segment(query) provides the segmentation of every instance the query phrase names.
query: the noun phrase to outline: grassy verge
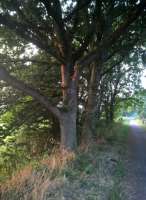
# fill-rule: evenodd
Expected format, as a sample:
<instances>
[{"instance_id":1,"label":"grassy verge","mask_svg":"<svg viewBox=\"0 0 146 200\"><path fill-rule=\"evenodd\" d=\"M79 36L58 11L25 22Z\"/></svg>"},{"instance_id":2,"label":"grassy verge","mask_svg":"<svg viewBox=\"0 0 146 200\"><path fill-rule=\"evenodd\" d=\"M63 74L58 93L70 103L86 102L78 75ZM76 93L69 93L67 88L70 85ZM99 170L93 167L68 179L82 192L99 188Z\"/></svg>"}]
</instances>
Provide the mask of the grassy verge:
<instances>
[{"instance_id":1,"label":"grassy verge","mask_svg":"<svg viewBox=\"0 0 146 200\"><path fill-rule=\"evenodd\" d=\"M124 123L117 123L119 122L114 123L114 122L108 125L103 121L104 122L99 122L101 123L97 125L97 138L103 138L108 142L112 144L119 144L123 146L127 140L128 135L130 128L129 130L129 126L128 124L123 122Z\"/></svg>"},{"instance_id":2,"label":"grassy verge","mask_svg":"<svg viewBox=\"0 0 146 200\"><path fill-rule=\"evenodd\" d=\"M127 152L127 146L128 134L130 130L129 123L126 122L122 124L116 123L118 124L113 125L113 135L116 135L114 139L112 136L113 140L112 140L115 147L116 148L117 148L119 153L119 157L115 170L114 178L114 182L111 192L110 190L109 200L125 200L125 195L122 188L123 180L123 179L125 175L125 170L124 161L125 155Z\"/></svg>"},{"instance_id":3,"label":"grassy verge","mask_svg":"<svg viewBox=\"0 0 146 200\"><path fill-rule=\"evenodd\" d=\"M122 180L125 174L125 170L123 160L119 160L117 164L115 172L116 172L115 174L113 187L111 191L109 196L109 200L125 200L124 195L122 189Z\"/></svg>"},{"instance_id":4,"label":"grassy verge","mask_svg":"<svg viewBox=\"0 0 146 200\"><path fill-rule=\"evenodd\" d=\"M99 138L102 138L102 136L105 140L106 141L113 146L115 152L118 152L118 158L116 161L115 169L115 173L113 175L113 185L111 190L110 191L108 200L125 200L124 197L124 195L122 189L122 181L124 177L125 173L124 162L124 155L125 155L127 150L127 146L128 134L130 130L129 124L126 120L126 122L120 123L113 123L107 126L104 124L105 122L100 123L99 127L98 125L97 134Z\"/></svg>"},{"instance_id":5,"label":"grassy verge","mask_svg":"<svg viewBox=\"0 0 146 200\"><path fill-rule=\"evenodd\" d=\"M129 128L128 130L128 126L117 123L107 126L101 123L97 130L97 141L95 145L90 145L84 149L80 146L76 154L69 153L63 156L56 150L49 156L45 155L39 160L32 161L29 165L20 170L9 180L5 184L1 185L1 199L6 200L18 200L22 199L41 200L82 200L80 199L89 200L121 200L121 190L120 185L122 178L124 175L124 170L122 156L124 152L124 145L127 139Z\"/></svg>"}]
</instances>

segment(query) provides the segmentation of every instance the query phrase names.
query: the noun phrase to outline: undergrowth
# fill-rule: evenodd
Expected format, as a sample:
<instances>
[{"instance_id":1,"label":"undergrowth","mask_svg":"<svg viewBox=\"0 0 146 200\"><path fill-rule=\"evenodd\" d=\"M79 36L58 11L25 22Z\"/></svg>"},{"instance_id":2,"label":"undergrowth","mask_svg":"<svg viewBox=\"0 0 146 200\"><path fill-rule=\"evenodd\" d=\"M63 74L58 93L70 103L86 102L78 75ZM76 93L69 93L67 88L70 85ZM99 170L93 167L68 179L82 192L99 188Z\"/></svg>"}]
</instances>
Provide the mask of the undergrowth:
<instances>
[{"instance_id":1,"label":"undergrowth","mask_svg":"<svg viewBox=\"0 0 146 200\"><path fill-rule=\"evenodd\" d=\"M99 121L101 122L97 124L97 138L102 138L106 141L110 143L117 143L123 145L127 140L128 135L129 131L129 125L122 123L117 122L117 123L114 122L107 125L105 121Z\"/></svg>"},{"instance_id":2,"label":"undergrowth","mask_svg":"<svg viewBox=\"0 0 146 200\"><path fill-rule=\"evenodd\" d=\"M112 124L107 127L104 126L104 121L98 127L97 131L96 140L96 144L83 147L79 147L76 154L72 153L68 153L61 155L58 149L54 148L51 154L46 153L37 158L33 159L23 166L18 170L14 170L10 178L2 182L0 187L1 193L1 199L6 200L18 200L22 199L41 200L78 200L82 199L87 200L121 200L123 195L121 192L121 188L120 186L122 178L124 175L124 168L122 160L122 156L124 152L124 145L126 142L129 129L128 126L123 125L119 123Z\"/></svg>"}]
</instances>

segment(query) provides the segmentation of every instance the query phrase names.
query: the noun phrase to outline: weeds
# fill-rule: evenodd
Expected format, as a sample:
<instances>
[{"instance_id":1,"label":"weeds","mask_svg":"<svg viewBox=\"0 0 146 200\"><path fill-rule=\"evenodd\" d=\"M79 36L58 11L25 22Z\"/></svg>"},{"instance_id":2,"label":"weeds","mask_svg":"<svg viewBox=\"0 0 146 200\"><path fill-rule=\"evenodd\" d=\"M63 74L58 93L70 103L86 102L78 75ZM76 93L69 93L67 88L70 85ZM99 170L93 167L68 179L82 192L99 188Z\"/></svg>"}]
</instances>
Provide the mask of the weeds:
<instances>
[{"instance_id":1,"label":"weeds","mask_svg":"<svg viewBox=\"0 0 146 200\"><path fill-rule=\"evenodd\" d=\"M114 178L114 182L112 190L110 191L109 200L125 200L125 198L122 189L122 182L124 175L125 177L125 172L124 163L122 159L120 158L117 163L116 165ZM121 148L122 150L123 152L123 149L121 147L120 150L121 153ZM122 154L120 153L120 157Z\"/></svg>"},{"instance_id":2,"label":"weeds","mask_svg":"<svg viewBox=\"0 0 146 200\"><path fill-rule=\"evenodd\" d=\"M121 157L121 153L123 150L122 141L125 142L126 140L128 129L127 127L123 127L119 124L116 124L116 129L113 124L110 131L108 127L99 127L98 132L98 139L102 131L104 131L102 142L99 142L99 138L97 143L91 146L90 145L85 149L79 148L76 154L72 153L67 153L63 155L60 154L59 150L55 149L50 156L46 154L38 159L33 160L25 167L18 172L14 174L10 180L9 180L1 187L2 197L3 200L17 200L21 199L44 200L60 200L64 199L71 200L78 200L82 199L87 200L108 200L121 200L121 190L120 186L122 178L124 175L124 168ZM108 138L112 137L112 139Z\"/></svg>"},{"instance_id":3,"label":"weeds","mask_svg":"<svg viewBox=\"0 0 146 200\"><path fill-rule=\"evenodd\" d=\"M127 141L128 134L129 130L129 126L125 124L118 123L114 123L107 125L103 120L101 123L97 125L97 138L102 138L103 141L103 138L107 141L112 144L113 143L123 144L126 140Z\"/></svg>"}]
</instances>

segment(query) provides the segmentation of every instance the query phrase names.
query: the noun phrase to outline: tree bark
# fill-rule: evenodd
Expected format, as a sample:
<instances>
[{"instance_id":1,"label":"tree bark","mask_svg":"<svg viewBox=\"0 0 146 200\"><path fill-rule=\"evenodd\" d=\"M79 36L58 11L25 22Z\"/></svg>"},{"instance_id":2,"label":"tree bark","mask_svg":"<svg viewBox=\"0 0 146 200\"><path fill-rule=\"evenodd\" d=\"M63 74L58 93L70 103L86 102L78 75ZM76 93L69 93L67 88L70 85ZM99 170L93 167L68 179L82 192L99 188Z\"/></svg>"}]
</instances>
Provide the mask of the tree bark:
<instances>
[{"instance_id":1,"label":"tree bark","mask_svg":"<svg viewBox=\"0 0 146 200\"><path fill-rule=\"evenodd\" d=\"M114 114L115 108L114 100L111 100L111 102L107 102L105 105L105 110L106 122L109 123L113 122L114 118Z\"/></svg>"},{"instance_id":2,"label":"tree bark","mask_svg":"<svg viewBox=\"0 0 146 200\"><path fill-rule=\"evenodd\" d=\"M76 149L77 145L77 136L76 131L77 133L76 129L77 131L76 124L76 112L72 111L69 111L65 113L62 113L62 116L60 122L61 139L61 151L74 151Z\"/></svg>"},{"instance_id":3,"label":"tree bark","mask_svg":"<svg viewBox=\"0 0 146 200\"><path fill-rule=\"evenodd\" d=\"M69 64L65 66L66 65L62 65L61 68L61 72L62 88L63 106L62 108L60 121L61 139L61 150L64 151L73 151L76 149L77 145L77 124L76 126L77 120L77 94L78 74L78 70L76 65L73 67L70 61ZM68 71L68 69L72 69L72 71Z\"/></svg>"},{"instance_id":4,"label":"tree bark","mask_svg":"<svg viewBox=\"0 0 146 200\"><path fill-rule=\"evenodd\" d=\"M98 83L100 79L100 71L98 67L99 67L98 65L94 64L92 68L91 76L89 84L88 97L85 113L85 116L82 131L82 142L83 144L87 144L94 141L94 139L96 132L96 126L97 118L96 120L97 108L97 98L98 87Z\"/></svg>"},{"instance_id":5,"label":"tree bark","mask_svg":"<svg viewBox=\"0 0 146 200\"><path fill-rule=\"evenodd\" d=\"M77 145L77 139L76 134L77 130L76 130L77 110L77 74L76 70L75 72L71 78L68 85L66 89L67 95L67 104L65 108L63 106L62 111L50 103L48 98L40 93L38 90L31 87L27 84L20 80L17 80L14 76L10 75L8 71L4 68L0 66L0 79L3 80L13 87L23 92L28 95L32 96L35 99L42 105L58 119L60 124L61 138L61 144L60 146L62 151L66 150L67 151L73 151L76 149Z\"/></svg>"},{"instance_id":6,"label":"tree bark","mask_svg":"<svg viewBox=\"0 0 146 200\"><path fill-rule=\"evenodd\" d=\"M39 90L36 89L27 84L22 81L17 79L13 76L9 74L9 73L5 68L0 66L0 80L2 80L9 84L11 86L23 92L28 95L29 95L39 102L42 105L56 117L59 119L60 117L60 112L58 108L54 106L50 103L48 98L40 93Z\"/></svg>"},{"instance_id":7,"label":"tree bark","mask_svg":"<svg viewBox=\"0 0 146 200\"><path fill-rule=\"evenodd\" d=\"M113 122L114 118L114 102L111 102L109 112L109 118L110 122Z\"/></svg>"}]
</instances>

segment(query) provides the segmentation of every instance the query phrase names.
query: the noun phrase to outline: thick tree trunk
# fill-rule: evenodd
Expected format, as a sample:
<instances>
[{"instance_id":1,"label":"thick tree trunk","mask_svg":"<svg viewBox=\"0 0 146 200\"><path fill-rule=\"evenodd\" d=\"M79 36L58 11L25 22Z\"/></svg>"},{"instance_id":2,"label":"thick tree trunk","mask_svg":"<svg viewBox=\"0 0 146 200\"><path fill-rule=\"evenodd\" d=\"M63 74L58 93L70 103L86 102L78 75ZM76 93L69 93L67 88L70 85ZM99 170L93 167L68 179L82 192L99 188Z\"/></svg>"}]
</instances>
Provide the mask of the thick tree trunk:
<instances>
[{"instance_id":1,"label":"thick tree trunk","mask_svg":"<svg viewBox=\"0 0 146 200\"><path fill-rule=\"evenodd\" d=\"M62 78L62 83L63 101L63 110L61 113L60 123L61 139L61 151L73 151L76 149L77 145L77 124L76 126L77 118L77 90L78 74L76 66L75 65L74 70L72 76L68 77L68 74L66 74L65 67L66 66L62 66L62 74L61 72Z\"/></svg>"},{"instance_id":2,"label":"thick tree trunk","mask_svg":"<svg viewBox=\"0 0 146 200\"><path fill-rule=\"evenodd\" d=\"M76 124L76 112L74 112L70 111L70 112L63 113L60 121L61 140L61 151L74 151L76 149L77 145L77 140L76 129L77 131Z\"/></svg>"},{"instance_id":3,"label":"thick tree trunk","mask_svg":"<svg viewBox=\"0 0 146 200\"><path fill-rule=\"evenodd\" d=\"M94 64L92 68L91 76L89 84L88 97L87 106L86 104L85 116L82 131L82 143L87 144L94 141L94 137L96 133L96 126L97 118L96 120L97 112L97 97L98 87L98 83L100 79L100 71L98 67L98 65Z\"/></svg>"},{"instance_id":4,"label":"thick tree trunk","mask_svg":"<svg viewBox=\"0 0 146 200\"><path fill-rule=\"evenodd\" d=\"M26 84L22 81L18 80L14 77L9 74L4 68L0 67L0 79L5 81L12 86L17 89L31 96L35 99L42 105L58 119L60 124L61 134L61 150L75 150L75 149L77 145L76 129L77 109L77 71L75 71L72 77L71 77L67 86L63 88L65 96L65 101L67 98L67 104L63 107L61 112L57 107L55 107L50 103L48 98L39 93L39 91L31 87L27 84Z\"/></svg>"}]
</instances>

